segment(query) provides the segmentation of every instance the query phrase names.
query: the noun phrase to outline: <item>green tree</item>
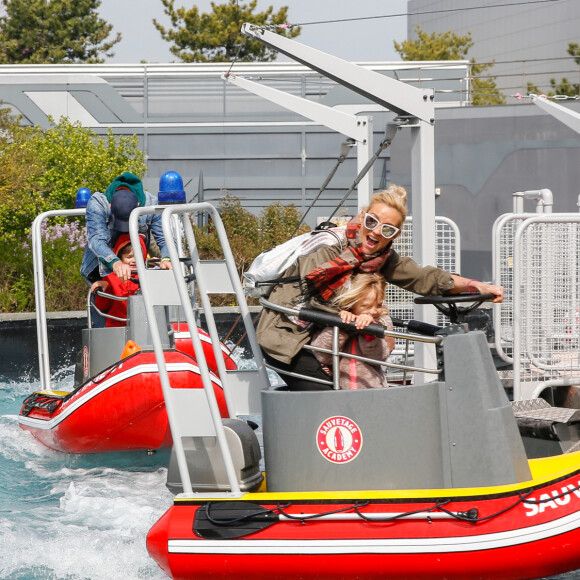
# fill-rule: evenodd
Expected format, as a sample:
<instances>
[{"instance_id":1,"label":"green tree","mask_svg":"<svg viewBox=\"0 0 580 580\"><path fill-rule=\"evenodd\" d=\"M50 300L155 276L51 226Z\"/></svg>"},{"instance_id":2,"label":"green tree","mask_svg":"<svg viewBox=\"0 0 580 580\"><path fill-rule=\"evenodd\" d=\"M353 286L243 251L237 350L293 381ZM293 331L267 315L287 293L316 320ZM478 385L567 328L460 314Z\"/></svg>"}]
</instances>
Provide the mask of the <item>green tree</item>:
<instances>
[{"instance_id":1,"label":"green tree","mask_svg":"<svg viewBox=\"0 0 580 580\"><path fill-rule=\"evenodd\" d=\"M246 4L238 4L236 0L230 0L222 5L211 1L212 13L200 13L195 4L191 9L175 8L175 0L161 0L165 12L171 19L172 28L167 29L154 19L154 24L164 40L172 43L170 51L184 62L229 62L235 59L242 61L273 61L278 53L259 41L250 39L241 34L240 30L243 23L247 22L258 25L276 26L286 23L288 7L281 7L277 13L273 13L273 6L268 7L264 12L254 12L258 0L251 0ZM276 28L275 32L291 39L300 34L300 27Z\"/></svg>"},{"instance_id":2,"label":"green tree","mask_svg":"<svg viewBox=\"0 0 580 580\"><path fill-rule=\"evenodd\" d=\"M96 63L103 62L99 55L111 56L111 48L122 39L119 33L114 40L106 41L113 27L98 16L97 9L101 5L101 0L3 0L5 15L0 18L0 64L42 64L65 63Z\"/></svg>"},{"instance_id":3,"label":"green tree","mask_svg":"<svg viewBox=\"0 0 580 580\"><path fill-rule=\"evenodd\" d=\"M400 43L394 42L395 49L404 61L433 60L462 60L467 59L468 52L474 44L470 32L466 35L458 35L450 31L443 33L435 33L429 34L418 25L415 30L418 39L408 39ZM485 74L488 69L492 67L494 63L478 64L473 57L471 63L472 87L472 101L474 105L502 104L506 101L497 88L495 82L495 77Z\"/></svg>"},{"instance_id":4,"label":"green tree","mask_svg":"<svg viewBox=\"0 0 580 580\"><path fill-rule=\"evenodd\" d=\"M572 83L564 76L559 82L554 78L549 79L551 90L544 93L548 96L563 95L573 97L580 95L580 84ZM577 65L580 65L580 47L578 43L569 43L567 51L568 54L573 57L574 61ZM545 92L541 90L533 83L528 83L527 88L528 93L541 94Z\"/></svg>"},{"instance_id":5,"label":"green tree","mask_svg":"<svg viewBox=\"0 0 580 580\"><path fill-rule=\"evenodd\" d=\"M139 149L139 142L136 136L115 137L110 129L106 136L99 136L91 129L82 127L79 122L72 123L65 117L45 131L38 127L20 127L8 118L4 119L5 127L0 123L0 132L4 141L0 143L0 241L22 239L28 234L32 221L37 214L52 209L66 209L74 207L76 192L80 187L87 187L93 191L104 191L113 178L126 170L141 176L145 171L144 153Z\"/></svg>"}]
</instances>

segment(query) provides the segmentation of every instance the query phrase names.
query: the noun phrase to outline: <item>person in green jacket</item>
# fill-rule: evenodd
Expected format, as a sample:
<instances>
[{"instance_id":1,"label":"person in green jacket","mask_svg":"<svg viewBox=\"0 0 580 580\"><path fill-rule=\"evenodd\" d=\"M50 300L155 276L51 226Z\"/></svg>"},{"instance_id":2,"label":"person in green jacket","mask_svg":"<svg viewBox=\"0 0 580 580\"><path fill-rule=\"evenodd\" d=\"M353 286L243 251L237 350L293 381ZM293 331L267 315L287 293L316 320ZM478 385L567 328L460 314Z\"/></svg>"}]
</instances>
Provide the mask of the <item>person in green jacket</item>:
<instances>
[{"instance_id":1,"label":"person in green jacket","mask_svg":"<svg viewBox=\"0 0 580 580\"><path fill-rule=\"evenodd\" d=\"M344 243L321 247L302 257L284 273L284 277L300 276L300 281L274 286L268 301L292 308L305 306L337 312L331 301L337 294L348 290L352 276L360 272L378 272L390 283L420 295L438 295L468 292L496 295L493 302L501 302L503 298L503 287L463 277L432 266L422 267L409 257L400 257L393 248L393 243L399 235L407 214L405 189L394 185L372 196L369 206L347 224ZM264 308L257 327L257 338L267 363L272 367L281 371L284 380L292 390L319 390L325 386L307 379L294 377L285 373L297 373L321 379L329 379L320 364L310 351L301 348L311 340L312 329L278 312Z\"/></svg>"}]
</instances>

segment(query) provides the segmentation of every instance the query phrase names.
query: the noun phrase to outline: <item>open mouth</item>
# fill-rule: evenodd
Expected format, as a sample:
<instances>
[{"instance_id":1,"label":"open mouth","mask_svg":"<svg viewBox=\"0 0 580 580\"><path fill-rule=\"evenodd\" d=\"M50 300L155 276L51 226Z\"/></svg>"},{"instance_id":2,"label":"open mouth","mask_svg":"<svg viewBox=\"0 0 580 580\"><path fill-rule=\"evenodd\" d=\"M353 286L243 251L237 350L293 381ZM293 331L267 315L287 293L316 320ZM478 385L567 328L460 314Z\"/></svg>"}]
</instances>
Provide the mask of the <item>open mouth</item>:
<instances>
[{"instance_id":1,"label":"open mouth","mask_svg":"<svg viewBox=\"0 0 580 580\"><path fill-rule=\"evenodd\" d=\"M379 244L379 240L371 235L369 234L366 239L366 244L369 248L374 249Z\"/></svg>"}]
</instances>

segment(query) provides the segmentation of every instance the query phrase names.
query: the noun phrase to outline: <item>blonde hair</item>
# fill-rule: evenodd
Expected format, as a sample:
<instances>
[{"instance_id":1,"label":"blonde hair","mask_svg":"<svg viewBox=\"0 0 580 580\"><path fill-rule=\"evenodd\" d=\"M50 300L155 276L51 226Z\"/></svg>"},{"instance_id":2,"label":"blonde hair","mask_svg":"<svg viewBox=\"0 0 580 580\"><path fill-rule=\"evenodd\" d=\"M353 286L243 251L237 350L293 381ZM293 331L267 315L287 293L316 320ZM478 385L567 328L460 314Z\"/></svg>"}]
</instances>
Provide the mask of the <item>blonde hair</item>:
<instances>
[{"instance_id":1,"label":"blonde hair","mask_svg":"<svg viewBox=\"0 0 580 580\"><path fill-rule=\"evenodd\" d=\"M355 275L352 279L352 283L349 289L334 298L333 303L342 310L350 310L361 300L367 296L369 292L374 291L378 300L384 301L386 289L386 280L380 273L362 273ZM388 310L385 306L382 315L388 314Z\"/></svg>"},{"instance_id":2,"label":"blonde hair","mask_svg":"<svg viewBox=\"0 0 580 580\"><path fill-rule=\"evenodd\" d=\"M403 222L405 221L407 214L407 208L406 204L407 200L407 195L406 190L402 187L393 184L386 189L377 192L371 197L369 205L362 210L366 212L375 204L382 203L394 209L400 213Z\"/></svg>"}]
</instances>

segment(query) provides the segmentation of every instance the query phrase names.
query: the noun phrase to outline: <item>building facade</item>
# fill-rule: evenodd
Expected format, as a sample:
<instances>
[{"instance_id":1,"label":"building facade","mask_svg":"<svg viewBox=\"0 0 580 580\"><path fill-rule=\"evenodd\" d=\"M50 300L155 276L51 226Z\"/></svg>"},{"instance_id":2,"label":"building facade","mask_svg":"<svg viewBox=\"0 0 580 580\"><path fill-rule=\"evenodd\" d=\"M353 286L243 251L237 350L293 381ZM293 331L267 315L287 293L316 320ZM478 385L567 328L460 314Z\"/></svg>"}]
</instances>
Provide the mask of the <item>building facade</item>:
<instances>
[{"instance_id":1,"label":"building facade","mask_svg":"<svg viewBox=\"0 0 580 580\"><path fill-rule=\"evenodd\" d=\"M496 62L490 71L496 78L496 85L506 95L527 94L530 82L544 93L551 91L550 79L555 79L558 84L563 77L573 84L580 84L580 66L567 52L569 43L580 43L580 2L576 0L548 0L531 2L527 0L484 0L408 0L408 38L412 38L417 24L428 33L443 33L450 30L459 35L471 33L474 44L468 54L479 63Z\"/></svg>"}]
</instances>

